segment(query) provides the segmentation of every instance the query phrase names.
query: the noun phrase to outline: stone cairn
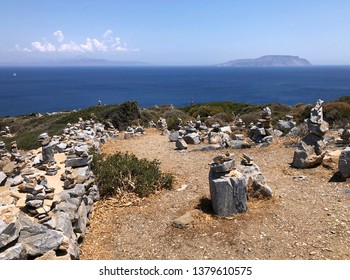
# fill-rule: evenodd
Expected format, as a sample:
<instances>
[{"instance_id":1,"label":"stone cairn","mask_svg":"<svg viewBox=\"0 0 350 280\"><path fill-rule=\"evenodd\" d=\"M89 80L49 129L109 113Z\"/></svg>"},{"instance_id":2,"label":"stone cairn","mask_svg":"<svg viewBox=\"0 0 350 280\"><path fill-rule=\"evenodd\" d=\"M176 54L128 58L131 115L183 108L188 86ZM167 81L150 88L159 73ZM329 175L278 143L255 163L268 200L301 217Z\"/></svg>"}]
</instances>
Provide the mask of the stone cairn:
<instances>
[{"instance_id":1,"label":"stone cairn","mask_svg":"<svg viewBox=\"0 0 350 280\"><path fill-rule=\"evenodd\" d=\"M0 131L0 136L11 136L11 132L9 127L7 126L5 126L5 129Z\"/></svg>"},{"instance_id":2,"label":"stone cairn","mask_svg":"<svg viewBox=\"0 0 350 280\"><path fill-rule=\"evenodd\" d=\"M144 134L145 131L143 127L139 126L133 127L129 126L124 132L124 139L129 139L136 136L140 136L140 135Z\"/></svg>"},{"instance_id":3,"label":"stone cairn","mask_svg":"<svg viewBox=\"0 0 350 280\"><path fill-rule=\"evenodd\" d=\"M236 167L234 155L227 152L225 155L219 155L213 159L213 161L210 165L209 177L210 195L214 214L220 216L230 216L239 213L247 212L247 202L249 198L272 198L272 190L267 185L264 177L260 171L259 167L253 162L253 158L245 154L244 154L240 165Z\"/></svg>"},{"instance_id":4,"label":"stone cairn","mask_svg":"<svg viewBox=\"0 0 350 280\"><path fill-rule=\"evenodd\" d=\"M285 133L290 136L292 136L298 132L297 125L295 121L293 121L293 116L291 115L285 115L285 119L283 120L278 120L277 125L279 130L276 130L274 131L277 136L281 136Z\"/></svg>"},{"instance_id":5,"label":"stone cairn","mask_svg":"<svg viewBox=\"0 0 350 280\"><path fill-rule=\"evenodd\" d=\"M89 153L90 149L99 150L99 144L111 138L116 138L119 132L110 124L97 123L92 120L84 121L80 119L77 124L68 124L61 135L50 137L46 132L37 137L41 145L41 149L24 152L17 150L17 146L12 143L10 151L6 151L4 143L0 141L0 260L25 259L79 259L79 244L83 239L87 231L87 224L93 210L93 203L99 199L99 192L95 182L95 178L90 168L92 157Z\"/></svg>"},{"instance_id":6,"label":"stone cairn","mask_svg":"<svg viewBox=\"0 0 350 280\"><path fill-rule=\"evenodd\" d=\"M205 150L211 149L234 148L247 148L252 145L246 141L243 134L234 132L240 131L245 128L243 121L239 118L234 125L219 126L221 125L219 123L215 123L209 128L201 121L201 117L198 115L195 122L189 121L184 125L180 118L176 121L175 128L169 135L169 139L171 142L175 142L176 150L184 150L188 148L188 145L197 145L206 141L210 146L201 148Z\"/></svg>"},{"instance_id":7,"label":"stone cairn","mask_svg":"<svg viewBox=\"0 0 350 280\"><path fill-rule=\"evenodd\" d=\"M169 133L168 126L165 118L160 117L157 122L156 125L157 129L161 132L161 135L168 135Z\"/></svg>"},{"instance_id":8,"label":"stone cairn","mask_svg":"<svg viewBox=\"0 0 350 280\"><path fill-rule=\"evenodd\" d=\"M324 157L326 152L325 151L326 141L325 143L324 136L330 127L327 122L323 120L323 108L322 110L323 101L319 99L316 104L311 110L310 114L310 118L306 119L305 121L307 125L309 134L302 138L298 148L294 153L293 161L292 166L296 168L307 168L314 167L322 163Z\"/></svg>"},{"instance_id":9,"label":"stone cairn","mask_svg":"<svg viewBox=\"0 0 350 280\"><path fill-rule=\"evenodd\" d=\"M350 128L348 124L345 128L340 131L340 138L338 138L335 140L335 144L338 146L346 146L350 144Z\"/></svg>"},{"instance_id":10,"label":"stone cairn","mask_svg":"<svg viewBox=\"0 0 350 280\"><path fill-rule=\"evenodd\" d=\"M340 153L338 163L338 169L340 173L341 177L345 179L350 177L350 146L349 148L350 142L350 132L349 125L347 125L344 129L340 131L340 138L336 139L335 143L337 144L335 145L342 147L346 146L345 147Z\"/></svg>"},{"instance_id":11,"label":"stone cairn","mask_svg":"<svg viewBox=\"0 0 350 280\"><path fill-rule=\"evenodd\" d=\"M273 142L274 138L273 139L274 131L274 130L272 126L272 119L271 115L272 115L271 109L268 107L264 107L263 110L261 118L259 119L255 125L253 124L250 125L250 131L249 129L248 137L255 143L265 143L269 144Z\"/></svg>"}]
</instances>

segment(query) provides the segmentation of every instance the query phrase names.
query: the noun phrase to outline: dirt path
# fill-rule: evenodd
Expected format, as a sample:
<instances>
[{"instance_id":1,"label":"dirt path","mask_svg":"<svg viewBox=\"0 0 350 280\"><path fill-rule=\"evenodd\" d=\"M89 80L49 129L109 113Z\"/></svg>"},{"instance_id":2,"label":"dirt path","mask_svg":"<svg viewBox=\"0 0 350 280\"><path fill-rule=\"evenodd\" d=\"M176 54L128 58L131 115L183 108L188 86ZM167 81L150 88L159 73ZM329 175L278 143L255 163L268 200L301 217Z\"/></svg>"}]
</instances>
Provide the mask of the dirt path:
<instances>
[{"instance_id":1,"label":"dirt path","mask_svg":"<svg viewBox=\"0 0 350 280\"><path fill-rule=\"evenodd\" d=\"M132 153L140 158L159 159L163 171L173 173L177 179L172 191L163 191L136 203L125 207L119 207L114 199L96 203L94 215L89 228L90 232L86 237L81 247L81 259L145 259L162 259L166 260L183 259L350 259L350 182L329 182L334 172L321 166L313 169L299 170L288 167L293 157L294 148L285 148L278 140L269 147L244 150L233 150L237 161L243 152L253 156L275 194L272 200L249 201L248 213L237 215L232 219L219 218L212 215L209 210L210 201L208 180L209 164L218 151L192 151L199 146L191 146L185 151L175 151L175 145L155 131L148 131L145 135L128 140L119 140L110 142L103 147L103 152L109 154L119 151ZM179 229L171 225L172 220L195 208L201 209L195 216L195 222L187 228ZM298 181L292 178L302 174L306 179Z\"/></svg>"}]
</instances>

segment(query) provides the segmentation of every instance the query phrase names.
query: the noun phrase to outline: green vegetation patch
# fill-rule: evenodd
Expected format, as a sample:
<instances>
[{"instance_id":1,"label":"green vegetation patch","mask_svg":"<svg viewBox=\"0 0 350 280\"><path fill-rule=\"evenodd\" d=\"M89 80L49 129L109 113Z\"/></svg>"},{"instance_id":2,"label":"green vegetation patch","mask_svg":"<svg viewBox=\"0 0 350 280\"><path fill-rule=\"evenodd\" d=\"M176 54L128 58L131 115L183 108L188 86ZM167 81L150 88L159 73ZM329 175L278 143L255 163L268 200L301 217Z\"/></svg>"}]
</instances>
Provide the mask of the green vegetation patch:
<instances>
[{"instance_id":1,"label":"green vegetation patch","mask_svg":"<svg viewBox=\"0 0 350 280\"><path fill-rule=\"evenodd\" d=\"M160 162L156 160L150 161L143 159L139 159L134 155L126 153L118 153L105 158L100 154L93 154L92 170L96 176L97 183L102 197L107 197L115 195L122 191L133 192L141 197L145 197L163 188L167 189L171 189L173 184L173 176L168 173L162 173L160 170Z\"/></svg>"}]
</instances>

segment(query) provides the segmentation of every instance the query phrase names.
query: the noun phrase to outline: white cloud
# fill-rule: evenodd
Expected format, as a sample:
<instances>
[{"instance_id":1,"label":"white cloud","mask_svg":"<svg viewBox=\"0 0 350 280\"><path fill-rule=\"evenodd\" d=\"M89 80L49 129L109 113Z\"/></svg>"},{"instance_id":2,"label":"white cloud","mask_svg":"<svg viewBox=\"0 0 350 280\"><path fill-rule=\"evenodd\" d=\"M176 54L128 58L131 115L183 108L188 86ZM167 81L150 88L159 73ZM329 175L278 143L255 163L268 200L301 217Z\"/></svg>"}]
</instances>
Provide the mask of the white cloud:
<instances>
[{"instance_id":1,"label":"white cloud","mask_svg":"<svg viewBox=\"0 0 350 280\"><path fill-rule=\"evenodd\" d=\"M15 47L14 51L15 49L15 51L26 52L31 52L33 51L27 48L21 48L19 44L16 44Z\"/></svg>"},{"instance_id":2,"label":"white cloud","mask_svg":"<svg viewBox=\"0 0 350 280\"><path fill-rule=\"evenodd\" d=\"M60 30L58 30L54 32L53 35L57 40L58 42L62 43L64 40L64 36L62 31Z\"/></svg>"},{"instance_id":3,"label":"white cloud","mask_svg":"<svg viewBox=\"0 0 350 280\"><path fill-rule=\"evenodd\" d=\"M75 43L76 42L71 41L70 43L61 44L58 49L58 51L63 52L84 52L84 49L82 47Z\"/></svg>"},{"instance_id":4,"label":"white cloud","mask_svg":"<svg viewBox=\"0 0 350 280\"><path fill-rule=\"evenodd\" d=\"M97 51L104 51L104 52L108 50L108 47L103 44L105 43L98 41L100 40L94 39L92 41L94 46Z\"/></svg>"},{"instance_id":5,"label":"white cloud","mask_svg":"<svg viewBox=\"0 0 350 280\"><path fill-rule=\"evenodd\" d=\"M43 42L36 41L31 43L32 49L33 51L46 52L54 52L56 51L56 47L52 44L48 42L47 43L45 39Z\"/></svg>"},{"instance_id":6,"label":"white cloud","mask_svg":"<svg viewBox=\"0 0 350 280\"><path fill-rule=\"evenodd\" d=\"M103 38L107 38L111 36L113 33L113 31L109 29L110 30L105 31L103 35Z\"/></svg>"},{"instance_id":7,"label":"white cloud","mask_svg":"<svg viewBox=\"0 0 350 280\"><path fill-rule=\"evenodd\" d=\"M120 37L113 37L113 31L109 29L104 32L101 39L94 38L92 39L88 37L84 43L78 43L71 41L68 43L63 43L65 37L62 31L60 30L53 32L53 36L57 39L56 45L49 42L47 42L45 38L41 41L34 41L30 44L31 48L23 48L16 44L14 50L24 52L101 52L116 51L120 52L133 51L139 51L139 48L129 49L126 43L122 41Z\"/></svg>"},{"instance_id":8,"label":"white cloud","mask_svg":"<svg viewBox=\"0 0 350 280\"><path fill-rule=\"evenodd\" d=\"M115 37L117 38L114 38L112 43L111 46L111 50L118 51L128 51L127 45L126 43L122 43L121 39L119 37Z\"/></svg>"},{"instance_id":9,"label":"white cloud","mask_svg":"<svg viewBox=\"0 0 350 280\"><path fill-rule=\"evenodd\" d=\"M85 51L92 52L94 49L92 41L89 37L88 39L87 37L86 42L85 44L81 44L80 46L83 51Z\"/></svg>"}]
</instances>

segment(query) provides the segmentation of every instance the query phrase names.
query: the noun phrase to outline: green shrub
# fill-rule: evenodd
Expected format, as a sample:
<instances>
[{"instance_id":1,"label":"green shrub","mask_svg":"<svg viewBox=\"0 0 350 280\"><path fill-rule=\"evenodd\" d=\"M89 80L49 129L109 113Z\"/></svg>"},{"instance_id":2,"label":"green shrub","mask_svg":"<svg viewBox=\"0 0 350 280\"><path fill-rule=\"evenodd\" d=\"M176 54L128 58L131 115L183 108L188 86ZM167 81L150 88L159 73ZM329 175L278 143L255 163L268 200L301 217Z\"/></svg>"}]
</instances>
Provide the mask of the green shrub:
<instances>
[{"instance_id":1,"label":"green shrub","mask_svg":"<svg viewBox=\"0 0 350 280\"><path fill-rule=\"evenodd\" d=\"M93 155L92 170L96 176L97 184L98 184L101 196L105 197L112 196L121 191L133 192L137 194L138 196L143 197L147 196L154 192L163 188L170 189L173 183L173 175L166 173L162 173L160 170L160 164L157 160L149 161L145 159L138 159L135 155L119 153L109 156L104 159L102 155L95 153Z\"/></svg>"},{"instance_id":2,"label":"green shrub","mask_svg":"<svg viewBox=\"0 0 350 280\"><path fill-rule=\"evenodd\" d=\"M233 111L236 114L241 114L245 108L253 106L247 103L241 103L228 101L224 101L222 102L211 102L203 104L196 104L191 106L187 106L180 109L189 114L193 117L197 117L199 115L202 117L206 117L215 115L219 113L223 113L232 114Z\"/></svg>"},{"instance_id":3,"label":"green shrub","mask_svg":"<svg viewBox=\"0 0 350 280\"><path fill-rule=\"evenodd\" d=\"M163 112L162 117L166 119L168 127L168 129L175 129L176 127L176 123L179 117L180 118L181 118L184 126L186 123L187 122L193 120L189 115L180 110L176 109L170 109L168 110Z\"/></svg>"},{"instance_id":4,"label":"green shrub","mask_svg":"<svg viewBox=\"0 0 350 280\"><path fill-rule=\"evenodd\" d=\"M345 102L350 104L350 96L343 96L339 98L333 101L337 102Z\"/></svg>"},{"instance_id":5,"label":"green shrub","mask_svg":"<svg viewBox=\"0 0 350 280\"><path fill-rule=\"evenodd\" d=\"M337 125L343 126L350 122L350 103L344 102L331 102L329 103L325 103L323 107L324 117L324 119L332 126L339 124Z\"/></svg>"}]
</instances>

